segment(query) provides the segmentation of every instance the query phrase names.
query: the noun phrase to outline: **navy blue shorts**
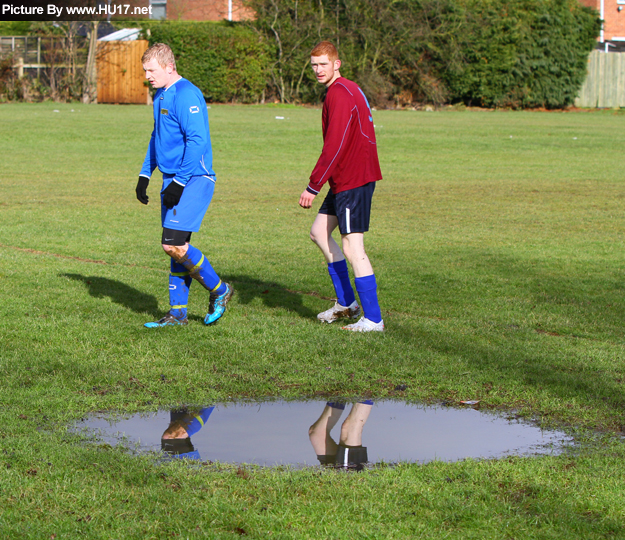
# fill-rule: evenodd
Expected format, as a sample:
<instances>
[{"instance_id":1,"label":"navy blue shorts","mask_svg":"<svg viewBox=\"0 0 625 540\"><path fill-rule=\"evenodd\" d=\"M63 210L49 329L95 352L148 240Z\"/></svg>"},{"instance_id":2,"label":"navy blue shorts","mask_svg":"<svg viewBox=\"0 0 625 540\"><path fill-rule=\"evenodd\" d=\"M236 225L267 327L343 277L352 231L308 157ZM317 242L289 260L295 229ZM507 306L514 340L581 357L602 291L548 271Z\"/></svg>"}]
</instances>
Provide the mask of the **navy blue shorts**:
<instances>
[{"instance_id":1,"label":"navy blue shorts","mask_svg":"<svg viewBox=\"0 0 625 540\"><path fill-rule=\"evenodd\" d=\"M372 198L375 188L376 182L371 182L363 186L335 194L334 195L330 189L327 195L319 210L320 214L336 216L339 223L339 230L342 235L353 233L363 233L369 230L370 215Z\"/></svg>"}]
</instances>

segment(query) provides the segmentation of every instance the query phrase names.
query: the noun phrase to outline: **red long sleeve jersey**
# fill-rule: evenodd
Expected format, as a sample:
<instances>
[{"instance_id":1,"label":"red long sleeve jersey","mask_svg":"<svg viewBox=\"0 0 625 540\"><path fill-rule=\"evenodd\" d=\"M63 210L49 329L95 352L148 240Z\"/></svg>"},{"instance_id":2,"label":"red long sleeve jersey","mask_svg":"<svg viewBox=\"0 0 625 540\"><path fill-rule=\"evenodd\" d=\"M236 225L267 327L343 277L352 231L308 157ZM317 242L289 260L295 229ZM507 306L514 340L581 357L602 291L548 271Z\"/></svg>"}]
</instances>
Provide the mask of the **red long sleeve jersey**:
<instances>
[{"instance_id":1,"label":"red long sleeve jersey","mask_svg":"<svg viewBox=\"0 0 625 540\"><path fill-rule=\"evenodd\" d=\"M322 111L322 128L324 143L321 155L311 174L308 190L317 194L325 182L329 180L330 188L334 194L359 187L382 178L378 157L374 126L370 107L364 94L357 84L340 76L328 89Z\"/></svg>"}]
</instances>

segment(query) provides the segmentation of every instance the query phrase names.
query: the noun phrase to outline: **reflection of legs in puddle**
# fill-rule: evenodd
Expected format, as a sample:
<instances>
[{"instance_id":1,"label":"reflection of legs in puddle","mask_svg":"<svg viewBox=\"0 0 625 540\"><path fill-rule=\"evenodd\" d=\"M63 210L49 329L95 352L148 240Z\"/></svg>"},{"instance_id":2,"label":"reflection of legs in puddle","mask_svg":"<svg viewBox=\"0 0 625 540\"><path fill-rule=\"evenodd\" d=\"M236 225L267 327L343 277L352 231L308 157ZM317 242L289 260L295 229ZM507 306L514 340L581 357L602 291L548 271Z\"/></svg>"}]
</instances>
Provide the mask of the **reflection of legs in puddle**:
<instances>
[{"instance_id":1,"label":"reflection of legs in puddle","mask_svg":"<svg viewBox=\"0 0 625 540\"><path fill-rule=\"evenodd\" d=\"M335 460L336 465L346 468L354 468L361 471L368 460L366 447L362 447L362 435L363 429L371 411L373 402L368 400L353 405L349 415L343 423L341 430L341 434L339 446Z\"/></svg>"},{"instance_id":2,"label":"reflection of legs in puddle","mask_svg":"<svg viewBox=\"0 0 625 540\"><path fill-rule=\"evenodd\" d=\"M373 402L369 400L353 404L351 411L341 426L341 433L338 446L329 434L340 418L345 406L341 403L328 403L317 421L309 428L309 438L321 464L337 464L347 467L351 465L360 468L367 460L366 448L362 448L362 432L372 408Z\"/></svg>"},{"instance_id":3,"label":"reflection of legs in puddle","mask_svg":"<svg viewBox=\"0 0 625 540\"><path fill-rule=\"evenodd\" d=\"M372 409L373 402L369 401L359 402L354 404L347 418L343 423L341 428L340 445L348 447L362 446L362 434L364 426Z\"/></svg>"},{"instance_id":4,"label":"reflection of legs in puddle","mask_svg":"<svg viewBox=\"0 0 625 540\"><path fill-rule=\"evenodd\" d=\"M342 403L332 403L328 402L319 418L309 429L309 438L315 452L321 464L333 463L338 449L338 444L330 437L330 432L342 415L345 405Z\"/></svg>"},{"instance_id":5,"label":"reflection of legs in puddle","mask_svg":"<svg viewBox=\"0 0 625 540\"><path fill-rule=\"evenodd\" d=\"M163 434L161 440L161 446L162 450L176 458L196 459L199 460L201 455L193 447L190 437L196 433L202 428L215 407L209 407L203 409L198 412L178 411L171 411L171 420L169 425Z\"/></svg>"}]
</instances>

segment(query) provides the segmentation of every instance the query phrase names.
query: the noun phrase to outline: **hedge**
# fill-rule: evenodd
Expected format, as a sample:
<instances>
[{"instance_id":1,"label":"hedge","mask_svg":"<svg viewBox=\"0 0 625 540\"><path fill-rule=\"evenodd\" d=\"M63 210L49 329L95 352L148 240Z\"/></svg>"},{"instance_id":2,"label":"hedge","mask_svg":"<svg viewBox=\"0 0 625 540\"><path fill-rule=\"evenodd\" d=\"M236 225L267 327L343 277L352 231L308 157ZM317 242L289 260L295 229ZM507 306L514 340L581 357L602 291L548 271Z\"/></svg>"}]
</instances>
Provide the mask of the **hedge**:
<instances>
[{"instance_id":1,"label":"hedge","mask_svg":"<svg viewBox=\"0 0 625 540\"><path fill-rule=\"evenodd\" d=\"M447 87L451 99L489 107L537 107L556 108L572 104L586 76L588 54L595 46L601 24L594 11L582 6L577 0L467 0L464 6L466 10L462 44L464 63L441 65L440 76Z\"/></svg>"},{"instance_id":2,"label":"hedge","mask_svg":"<svg viewBox=\"0 0 625 540\"><path fill-rule=\"evenodd\" d=\"M163 21L159 23L149 25L149 32L145 31L146 36L151 44L159 42L170 44L175 54L178 72L199 87L208 102L256 102L260 100L266 85L266 74L269 57L267 47L257 33L240 25L227 23Z\"/></svg>"},{"instance_id":3,"label":"hedge","mask_svg":"<svg viewBox=\"0 0 625 540\"><path fill-rule=\"evenodd\" d=\"M572 104L585 78L588 54L595 47L601 24L597 12L581 5L578 0L392 0L247 0L258 16L253 24L273 48L271 84L274 94L288 101L318 100L319 93L314 88L317 81L301 68L314 44L321 39L329 39L339 44L340 55L343 62L342 73L355 79L375 104L383 105L393 101L419 101L439 104L453 102L490 107L563 107Z\"/></svg>"}]
</instances>

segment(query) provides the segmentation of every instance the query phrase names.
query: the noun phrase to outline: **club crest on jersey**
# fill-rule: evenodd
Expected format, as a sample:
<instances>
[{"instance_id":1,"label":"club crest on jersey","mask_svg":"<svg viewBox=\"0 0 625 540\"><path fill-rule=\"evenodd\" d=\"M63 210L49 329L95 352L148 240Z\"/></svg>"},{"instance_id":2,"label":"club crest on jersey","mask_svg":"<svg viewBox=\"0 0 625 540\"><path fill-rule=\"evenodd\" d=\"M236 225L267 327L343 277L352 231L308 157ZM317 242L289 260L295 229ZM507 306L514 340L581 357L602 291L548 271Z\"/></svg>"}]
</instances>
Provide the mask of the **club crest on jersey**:
<instances>
[{"instance_id":1,"label":"club crest on jersey","mask_svg":"<svg viewBox=\"0 0 625 540\"><path fill-rule=\"evenodd\" d=\"M198 106L191 106L189 109L190 113L193 114L201 112Z\"/></svg>"},{"instance_id":2,"label":"club crest on jersey","mask_svg":"<svg viewBox=\"0 0 625 540\"><path fill-rule=\"evenodd\" d=\"M168 115L168 110L166 109L161 108L161 114L164 115Z\"/></svg>"}]
</instances>

